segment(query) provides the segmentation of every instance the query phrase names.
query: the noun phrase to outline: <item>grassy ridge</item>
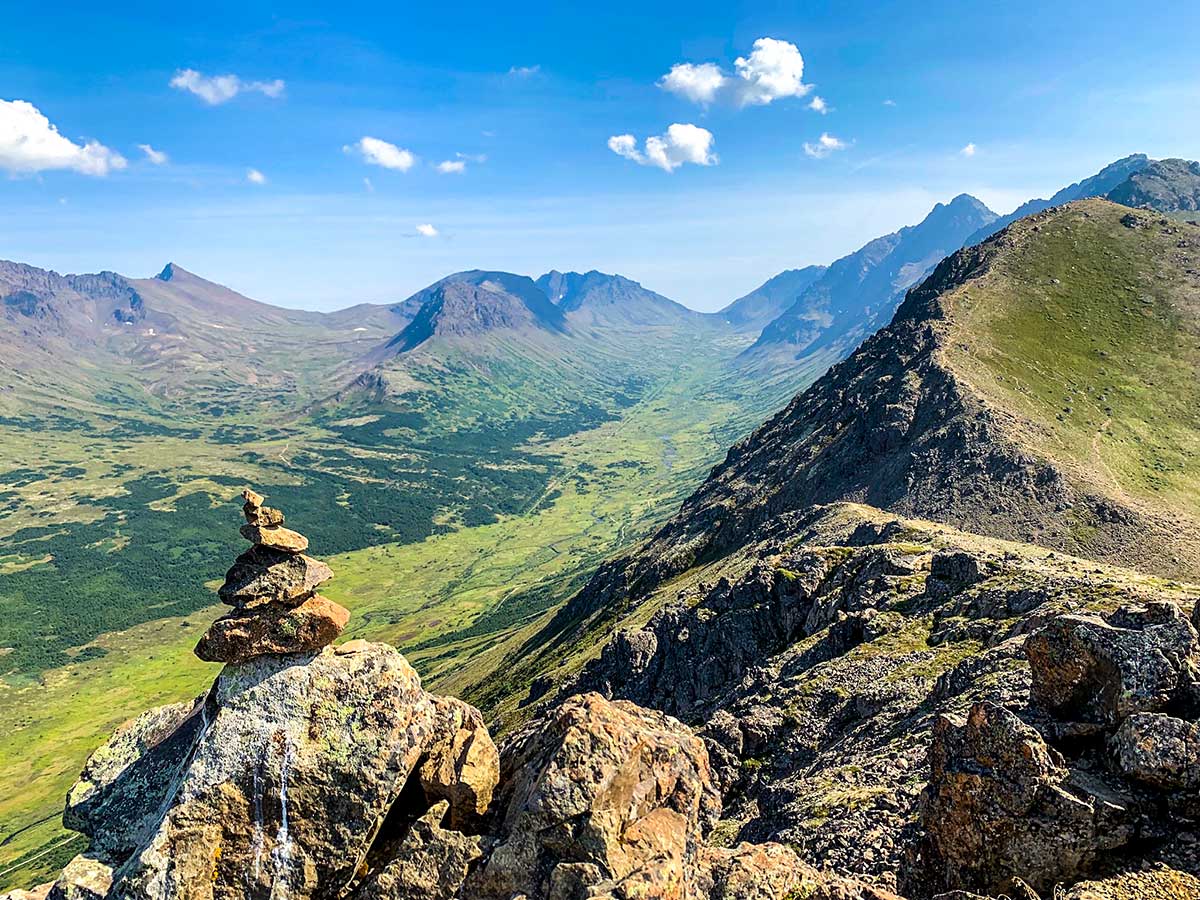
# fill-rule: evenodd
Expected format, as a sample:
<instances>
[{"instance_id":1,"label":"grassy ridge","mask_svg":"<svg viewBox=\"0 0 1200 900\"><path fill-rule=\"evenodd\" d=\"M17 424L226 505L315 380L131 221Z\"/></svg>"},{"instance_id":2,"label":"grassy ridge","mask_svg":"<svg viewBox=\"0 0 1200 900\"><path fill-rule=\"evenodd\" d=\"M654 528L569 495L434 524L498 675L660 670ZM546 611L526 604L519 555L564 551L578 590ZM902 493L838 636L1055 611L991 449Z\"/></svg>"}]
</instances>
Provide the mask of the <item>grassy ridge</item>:
<instances>
[{"instance_id":1,"label":"grassy ridge","mask_svg":"<svg viewBox=\"0 0 1200 900\"><path fill-rule=\"evenodd\" d=\"M1200 229L1099 200L1074 205L1033 225L1018 224L1021 252L1003 253L993 271L948 295L958 325L948 350L955 368L999 408L1014 410L1026 419L1021 436L1038 451L1103 490L1124 500L1192 513L1200 506L1200 280L1187 272L1200 266Z\"/></svg>"}]
</instances>

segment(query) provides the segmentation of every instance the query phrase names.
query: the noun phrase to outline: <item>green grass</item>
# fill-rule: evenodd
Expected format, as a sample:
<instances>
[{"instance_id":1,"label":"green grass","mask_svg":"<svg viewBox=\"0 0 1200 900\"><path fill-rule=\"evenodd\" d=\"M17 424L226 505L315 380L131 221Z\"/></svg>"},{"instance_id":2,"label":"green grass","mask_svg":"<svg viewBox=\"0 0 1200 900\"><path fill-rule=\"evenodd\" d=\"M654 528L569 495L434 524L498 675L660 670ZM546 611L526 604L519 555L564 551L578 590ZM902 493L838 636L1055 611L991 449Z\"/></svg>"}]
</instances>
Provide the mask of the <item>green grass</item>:
<instances>
[{"instance_id":1,"label":"green grass","mask_svg":"<svg viewBox=\"0 0 1200 900\"><path fill-rule=\"evenodd\" d=\"M1200 507L1200 287L1184 269L1200 267L1200 229L1179 222L1164 229L1152 215L1153 228L1128 228L1121 222L1128 209L1098 201L1078 206L1042 222L1037 233L1024 233L1022 252L1004 254L994 271L952 292L957 325L947 349L956 367L989 399L1026 417L1024 439L1040 452L1110 493L1185 511Z\"/></svg>"}]
</instances>

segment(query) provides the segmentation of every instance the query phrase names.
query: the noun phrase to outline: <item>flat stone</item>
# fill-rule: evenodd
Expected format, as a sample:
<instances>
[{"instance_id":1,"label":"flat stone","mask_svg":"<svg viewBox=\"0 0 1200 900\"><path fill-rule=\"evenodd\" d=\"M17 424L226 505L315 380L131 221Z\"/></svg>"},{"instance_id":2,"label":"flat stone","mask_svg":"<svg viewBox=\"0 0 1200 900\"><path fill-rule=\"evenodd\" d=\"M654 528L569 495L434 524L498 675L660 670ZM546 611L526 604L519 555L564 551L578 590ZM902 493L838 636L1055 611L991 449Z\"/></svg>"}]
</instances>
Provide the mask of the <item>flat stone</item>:
<instances>
[{"instance_id":1,"label":"flat stone","mask_svg":"<svg viewBox=\"0 0 1200 900\"><path fill-rule=\"evenodd\" d=\"M261 507L265 501L265 497L253 490L248 488L243 491L242 496L248 506Z\"/></svg>"},{"instance_id":2,"label":"flat stone","mask_svg":"<svg viewBox=\"0 0 1200 900\"><path fill-rule=\"evenodd\" d=\"M309 598L294 608L271 604L239 608L216 620L194 649L196 656L205 661L231 663L240 662L264 655L298 653L318 650L330 644L343 630L349 619L348 610L318 594Z\"/></svg>"},{"instance_id":3,"label":"flat stone","mask_svg":"<svg viewBox=\"0 0 1200 900\"><path fill-rule=\"evenodd\" d=\"M73 858L67 865L49 892L48 900L104 900L109 894L113 880L113 869L105 862L87 854L80 854Z\"/></svg>"},{"instance_id":4,"label":"flat stone","mask_svg":"<svg viewBox=\"0 0 1200 900\"><path fill-rule=\"evenodd\" d=\"M262 546L255 546L241 555L227 573L225 582L218 591L221 601L232 606L245 606L267 601L296 605L315 592L318 587L333 577L333 571L324 563L301 554L296 554Z\"/></svg>"},{"instance_id":5,"label":"flat stone","mask_svg":"<svg viewBox=\"0 0 1200 900\"><path fill-rule=\"evenodd\" d=\"M256 545L294 553L300 553L307 549L309 542L305 536L289 529L281 527L261 526L248 524L241 527L240 532L242 536Z\"/></svg>"}]
</instances>

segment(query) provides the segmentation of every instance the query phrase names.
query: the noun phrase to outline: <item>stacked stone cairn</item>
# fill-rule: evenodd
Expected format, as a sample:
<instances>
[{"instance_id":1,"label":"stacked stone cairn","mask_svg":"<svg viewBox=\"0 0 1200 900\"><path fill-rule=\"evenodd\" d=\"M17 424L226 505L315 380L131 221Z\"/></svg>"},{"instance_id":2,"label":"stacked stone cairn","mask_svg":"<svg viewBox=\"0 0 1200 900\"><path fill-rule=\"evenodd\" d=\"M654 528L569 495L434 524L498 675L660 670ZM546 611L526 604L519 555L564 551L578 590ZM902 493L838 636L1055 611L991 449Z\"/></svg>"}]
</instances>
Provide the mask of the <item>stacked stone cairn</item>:
<instances>
[{"instance_id":1,"label":"stacked stone cairn","mask_svg":"<svg viewBox=\"0 0 1200 900\"><path fill-rule=\"evenodd\" d=\"M349 611L319 594L316 590L334 575L327 565L304 554L308 546L308 538L283 526L283 512L263 505L264 497L249 488L243 494L246 523L239 532L254 545L236 559L217 595L234 610L216 620L194 649L197 657L210 662L238 663L260 656L320 651L336 639L348 622Z\"/></svg>"}]
</instances>

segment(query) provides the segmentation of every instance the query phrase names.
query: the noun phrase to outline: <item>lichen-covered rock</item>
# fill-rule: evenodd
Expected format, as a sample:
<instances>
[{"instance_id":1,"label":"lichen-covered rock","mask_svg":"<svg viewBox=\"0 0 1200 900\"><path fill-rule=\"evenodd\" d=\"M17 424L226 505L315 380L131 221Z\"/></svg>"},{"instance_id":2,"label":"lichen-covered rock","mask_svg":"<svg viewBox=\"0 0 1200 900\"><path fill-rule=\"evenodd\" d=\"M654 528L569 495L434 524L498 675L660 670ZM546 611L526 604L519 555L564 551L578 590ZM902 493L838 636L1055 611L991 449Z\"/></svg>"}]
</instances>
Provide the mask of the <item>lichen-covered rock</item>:
<instances>
[{"instance_id":1,"label":"lichen-covered rock","mask_svg":"<svg viewBox=\"0 0 1200 900\"><path fill-rule=\"evenodd\" d=\"M113 870L109 864L88 854L80 854L73 858L67 865L49 892L48 900L105 900L111 889L113 878Z\"/></svg>"},{"instance_id":2,"label":"lichen-covered rock","mask_svg":"<svg viewBox=\"0 0 1200 900\"><path fill-rule=\"evenodd\" d=\"M185 766L171 785L155 831L117 875L114 895L133 900L168 897L178 900L232 900L236 898L333 898L350 884L393 800L414 773L436 728L436 707L401 654L382 644L358 652L340 655L328 650L318 655L269 656L225 668L211 691L212 704Z\"/></svg>"},{"instance_id":3,"label":"lichen-covered rock","mask_svg":"<svg viewBox=\"0 0 1200 900\"><path fill-rule=\"evenodd\" d=\"M689 878L694 877L703 831L720 810L703 743L678 721L627 702L611 702L592 692L570 699L513 738L503 750L501 787L496 799L500 820L497 845L480 871L468 883L468 896L506 899L522 893L530 900L604 895L680 899L691 896Z\"/></svg>"},{"instance_id":4,"label":"lichen-covered rock","mask_svg":"<svg viewBox=\"0 0 1200 900\"><path fill-rule=\"evenodd\" d=\"M1152 871L1127 873L1108 879L1078 883L1061 895L1063 900L1195 900L1200 897L1200 879L1190 874L1170 869L1159 869Z\"/></svg>"},{"instance_id":5,"label":"lichen-covered rock","mask_svg":"<svg viewBox=\"0 0 1200 900\"><path fill-rule=\"evenodd\" d=\"M708 900L850 900L901 900L889 891L868 886L854 880L814 869L799 858L793 850L777 843L757 844L742 843L731 849L708 848L703 851L697 895Z\"/></svg>"},{"instance_id":6,"label":"lichen-covered rock","mask_svg":"<svg viewBox=\"0 0 1200 900\"><path fill-rule=\"evenodd\" d=\"M1200 651L1196 632L1176 604L1164 601L1140 607L1123 607L1106 618L1092 615L1060 615L1029 637L1025 647L1032 671L1031 695L1035 702L1059 718L1116 725L1133 713L1165 711L1170 705L1187 701Z\"/></svg>"},{"instance_id":7,"label":"lichen-covered rock","mask_svg":"<svg viewBox=\"0 0 1200 900\"><path fill-rule=\"evenodd\" d=\"M1200 724L1157 713L1137 713L1124 720L1109 742L1121 771L1129 777L1162 790L1171 791L1179 790L1195 792L1200 789Z\"/></svg>"},{"instance_id":8,"label":"lichen-covered rock","mask_svg":"<svg viewBox=\"0 0 1200 900\"><path fill-rule=\"evenodd\" d=\"M333 642L345 627L349 619L348 610L318 594L293 607L276 604L260 606L240 607L217 619L196 646L195 653L203 661L235 663L270 654L283 654L316 651Z\"/></svg>"},{"instance_id":9,"label":"lichen-covered rock","mask_svg":"<svg viewBox=\"0 0 1200 900\"><path fill-rule=\"evenodd\" d=\"M942 889L961 888L997 894L1011 890L1014 876L1026 880L1035 890L1087 876L1103 856L1128 844L1136 837L1135 817L1120 796L1105 791L1103 797L1089 792L1087 783L1074 783L1062 757L1033 729L1008 710L991 703L974 703L965 719L943 715L935 722L930 753L930 783L921 822L926 832L926 869Z\"/></svg>"},{"instance_id":10,"label":"lichen-covered rock","mask_svg":"<svg viewBox=\"0 0 1200 900\"><path fill-rule=\"evenodd\" d=\"M430 802L441 800L449 801L449 827L460 830L473 824L486 813L499 779L499 753L478 710L456 698L438 697L434 699L436 708L436 731L429 744L426 759L420 769L420 781L426 797Z\"/></svg>"},{"instance_id":11,"label":"lichen-covered rock","mask_svg":"<svg viewBox=\"0 0 1200 900\"><path fill-rule=\"evenodd\" d=\"M449 803L442 800L411 825L398 845L389 854L390 858L379 871L368 876L352 896L354 900L447 900L458 897L470 869L483 854L484 839L441 827L449 809Z\"/></svg>"},{"instance_id":12,"label":"lichen-covered rock","mask_svg":"<svg viewBox=\"0 0 1200 900\"><path fill-rule=\"evenodd\" d=\"M238 557L227 573L224 584L218 589L218 595L223 602L232 606L245 606L261 602L298 603L314 593L316 589L333 577L333 572L328 565L305 555L290 553L256 545Z\"/></svg>"},{"instance_id":13,"label":"lichen-covered rock","mask_svg":"<svg viewBox=\"0 0 1200 900\"><path fill-rule=\"evenodd\" d=\"M205 697L197 701L169 705L147 711L119 728L105 744L92 753L67 798L63 816L63 825L90 837L90 853L115 861L124 860L157 825L161 807L168 799L168 791L186 763L204 721Z\"/></svg>"},{"instance_id":14,"label":"lichen-covered rock","mask_svg":"<svg viewBox=\"0 0 1200 900\"><path fill-rule=\"evenodd\" d=\"M50 891L54 883L48 882L30 889L16 889L0 895L0 900L47 900Z\"/></svg>"}]
</instances>

